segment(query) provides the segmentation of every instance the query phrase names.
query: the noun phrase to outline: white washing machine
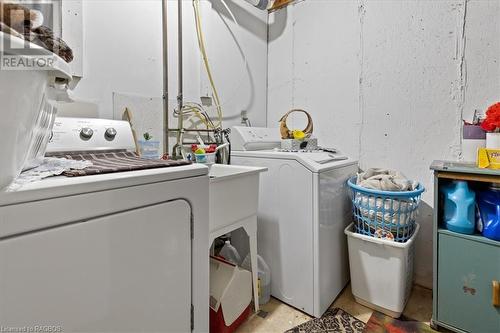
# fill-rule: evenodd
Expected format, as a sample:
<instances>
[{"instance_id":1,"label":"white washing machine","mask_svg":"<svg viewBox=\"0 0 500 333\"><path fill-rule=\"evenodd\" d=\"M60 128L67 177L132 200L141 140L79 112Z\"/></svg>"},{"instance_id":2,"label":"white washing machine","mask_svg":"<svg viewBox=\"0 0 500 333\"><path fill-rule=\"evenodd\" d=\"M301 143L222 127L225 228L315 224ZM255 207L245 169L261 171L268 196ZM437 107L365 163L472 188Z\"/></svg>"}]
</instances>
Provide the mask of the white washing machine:
<instances>
[{"instance_id":1,"label":"white washing machine","mask_svg":"<svg viewBox=\"0 0 500 333\"><path fill-rule=\"evenodd\" d=\"M208 192L209 180L206 166L193 165L69 178L60 176L49 178L26 185L13 192L0 192L0 322L3 328L25 328L29 331L58 332L192 332L208 332ZM116 121L85 119L68 121L58 118L51 147L64 150L78 150L135 149L129 125ZM80 139L81 129L92 129L93 136L85 141ZM111 128L115 139L104 138L104 133ZM74 140L57 139L74 135Z\"/></svg>"},{"instance_id":2,"label":"white washing machine","mask_svg":"<svg viewBox=\"0 0 500 333\"><path fill-rule=\"evenodd\" d=\"M328 308L347 283L349 278L347 246L344 229L351 221L351 208L346 187L346 180L358 171L357 161L331 152L319 151L285 152L279 150L281 140L278 128L235 127L232 130L232 144L231 163L236 164L268 167L268 172L261 175L258 217L258 251L271 269L271 294L282 301L316 317L320 317Z\"/></svg>"}]
</instances>

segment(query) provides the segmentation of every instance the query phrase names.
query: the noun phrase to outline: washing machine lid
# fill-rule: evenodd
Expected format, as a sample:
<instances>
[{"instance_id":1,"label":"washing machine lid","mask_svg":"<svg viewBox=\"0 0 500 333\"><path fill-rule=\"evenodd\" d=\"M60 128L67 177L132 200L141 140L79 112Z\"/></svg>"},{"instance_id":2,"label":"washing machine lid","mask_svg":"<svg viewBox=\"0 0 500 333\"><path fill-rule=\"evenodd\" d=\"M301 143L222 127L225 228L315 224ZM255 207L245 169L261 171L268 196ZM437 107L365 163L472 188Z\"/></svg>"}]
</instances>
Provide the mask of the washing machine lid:
<instances>
[{"instance_id":1,"label":"washing machine lid","mask_svg":"<svg viewBox=\"0 0 500 333\"><path fill-rule=\"evenodd\" d=\"M274 150L260 150L258 151L232 151L230 155L237 157L272 159L295 160L311 171L316 173L351 165L355 165L359 162L340 153L332 153L321 151L293 152Z\"/></svg>"},{"instance_id":2,"label":"washing machine lid","mask_svg":"<svg viewBox=\"0 0 500 333\"><path fill-rule=\"evenodd\" d=\"M191 165L133 171L78 177L67 177L63 176L51 177L27 184L18 189L8 192L4 191L0 191L0 207L7 205L16 204L54 198L62 197L129 187L176 180L195 177L206 176L208 181L208 169L205 165L199 164L191 164Z\"/></svg>"}]
</instances>

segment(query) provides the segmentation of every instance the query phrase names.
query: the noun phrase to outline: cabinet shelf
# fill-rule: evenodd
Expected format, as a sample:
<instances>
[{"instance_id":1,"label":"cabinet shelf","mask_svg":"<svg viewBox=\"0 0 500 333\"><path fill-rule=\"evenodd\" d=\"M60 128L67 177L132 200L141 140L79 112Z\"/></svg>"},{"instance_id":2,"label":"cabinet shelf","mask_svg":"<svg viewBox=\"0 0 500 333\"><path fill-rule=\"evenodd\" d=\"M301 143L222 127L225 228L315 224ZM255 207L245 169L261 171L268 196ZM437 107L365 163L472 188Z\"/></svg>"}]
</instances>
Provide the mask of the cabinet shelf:
<instances>
[{"instance_id":1,"label":"cabinet shelf","mask_svg":"<svg viewBox=\"0 0 500 333\"><path fill-rule=\"evenodd\" d=\"M496 175L470 174L463 174L452 172L443 172L441 171L437 173L437 177L443 179L459 180L470 181L480 182L493 183L500 183L500 176Z\"/></svg>"},{"instance_id":2,"label":"cabinet shelf","mask_svg":"<svg viewBox=\"0 0 500 333\"><path fill-rule=\"evenodd\" d=\"M451 231L447 229L441 227L437 229L439 234L444 234L469 240L480 242L488 244L495 246L500 247L500 242L485 237L478 233L474 234L463 234Z\"/></svg>"},{"instance_id":3,"label":"cabinet shelf","mask_svg":"<svg viewBox=\"0 0 500 333\"><path fill-rule=\"evenodd\" d=\"M437 178L471 181L494 183L500 183L500 170L478 168L473 164L455 162L443 161L434 161L432 165L431 164L431 169L435 171Z\"/></svg>"}]
</instances>

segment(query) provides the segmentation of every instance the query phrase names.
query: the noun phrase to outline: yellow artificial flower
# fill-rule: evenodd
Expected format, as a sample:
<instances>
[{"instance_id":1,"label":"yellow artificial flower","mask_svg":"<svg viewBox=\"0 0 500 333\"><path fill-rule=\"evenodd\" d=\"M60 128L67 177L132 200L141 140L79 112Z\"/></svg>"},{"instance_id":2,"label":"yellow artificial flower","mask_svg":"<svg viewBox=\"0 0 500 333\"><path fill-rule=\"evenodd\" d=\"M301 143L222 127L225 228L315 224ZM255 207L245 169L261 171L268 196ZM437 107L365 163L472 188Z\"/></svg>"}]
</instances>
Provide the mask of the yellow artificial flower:
<instances>
[{"instance_id":1,"label":"yellow artificial flower","mask_svg":"<svg viewBox=\"0 0 500 333\"><path fill-rule=\"evenodd\" d=\"M293 130L292 132L294 139L299 140L303 140L305 137L305 133L303 131L299 130Z\"/></svg>"}]
</instances>

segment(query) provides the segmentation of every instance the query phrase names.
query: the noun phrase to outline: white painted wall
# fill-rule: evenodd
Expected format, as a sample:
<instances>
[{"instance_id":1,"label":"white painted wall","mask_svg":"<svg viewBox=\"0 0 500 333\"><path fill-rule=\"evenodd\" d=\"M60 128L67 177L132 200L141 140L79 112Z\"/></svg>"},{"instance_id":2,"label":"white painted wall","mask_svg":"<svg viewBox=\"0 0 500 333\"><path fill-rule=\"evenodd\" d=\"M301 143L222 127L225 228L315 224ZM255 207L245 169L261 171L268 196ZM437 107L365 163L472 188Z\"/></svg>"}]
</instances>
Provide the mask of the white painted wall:
<instances>
[{"instance_id":1,"label":"white painted wall","mask_svg":"<svg viewBox=\"0 0 500 333\"><path fill-rule=\"evenodd\" d=\"M60 1L61 9L61 32L63 40L72 48L74 58L70 65L72 72L72 76L81 77L83 73L83 31L82 0L72 0L70 1Z\"/></svg>"},{"instance_id":2,"label":"white painted wall","mask_svg":"<svg viewBox=\"0 0 500 333\"><path fill-rule=\"evenodd\" d=\"M161 2L153 0L135 0L125 1L102 0L98 1L83 1L84 56L83 61L84 74L82 78L74 92L80 98L96 102L99 107L99 116L105 118L112 118L112 95L113 91L139 94L147 96L161 96L162 89L161 28Z\"/></svg>"},{"instance_id":3,"label":"white painted wall","mask_svg":"<svg viewBox=\"0 0 500 333\"><path fill-rule=\"evenodd\" d=\"M418 238L416 260L416 283L432 287L432 177L429 166L434 159L460 159L460 125L462 116L470 118L474 109L483 109L499 99L500 85L500 2L495 0L391 1L386 0L358 1L342 0L332 1L306 0L270 15L269 52L268 126L274 126L281 115L292 107L300 107L310 111L315 121L315 133L323 144L337 147L350 155L360 159L360 167L387 167L400 170L410 178L422 181L427 189L420 213L421 232Z\"/></svg>"},{"instance_id":4,"label":"white painted wall","mask_svg":"<svg viewBox=\"0 0 500 333\"><path fill-rule=\"evenodd\" d=\"M99 105L99 117L113 118L112 93L116 92L149 97L162 97L162 41L161 0L130 0L124 1L100 0L98 1L83 1L84 57L84 76L75 90L75 95L79 98L94 101ZM240 122L240 110L247 110L254 123L264 125L266 121L267 43L267 12L258 10L245 2L236 0L226 0L227 4L234 14L241 27L235 25L220 0L202 0L202 16L208 52L214 75L228 121L223 124L227 127ZM206 77L203 69L196 39L192 1L183 0L184 62L184 95L186 100L199 102L200 96L209 93ZM169 57L170 77L169 81L170 101L174 104L177 92L177 1L172 0L168 2L169 16ZM248 58L248 65L246 70L235 41L230 30L237 39Z\"/></svg>"},{"instance_id":5,"label":"white painted wall","mask_svg":"<svg viewBox=\"0 0 500 333\"><path fill-rule=\"evenodd\" d=\"M241 111L246 110L254 126L266 126L267 105L267 11L260 10L241 0L225 0L229 9L233 14L238 24L234 23L227 9L221 0L205 1L203 23L206 27L205 34L208 54L220 96L225 118L225 125L241 123ZM210 96L211 92L205 72L202 68L201 94ZM244 54L246 58L247 64L245 67Z\"/></svg>"}]
</instances>

